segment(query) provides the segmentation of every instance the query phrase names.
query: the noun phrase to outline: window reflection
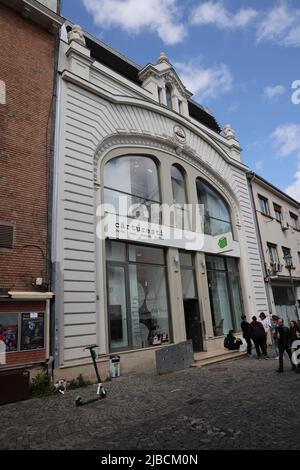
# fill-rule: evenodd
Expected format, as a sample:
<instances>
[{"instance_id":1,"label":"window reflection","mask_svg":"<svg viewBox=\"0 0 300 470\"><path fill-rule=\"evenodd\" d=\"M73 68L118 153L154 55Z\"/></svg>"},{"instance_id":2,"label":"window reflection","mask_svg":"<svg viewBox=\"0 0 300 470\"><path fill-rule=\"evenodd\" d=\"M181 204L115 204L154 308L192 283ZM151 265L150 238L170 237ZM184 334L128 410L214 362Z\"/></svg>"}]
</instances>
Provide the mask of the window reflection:
<instances>
[{"instance_id":1,"label":"window reflection","mask_svg":"<svg viewBox=\"0 0 300 470\"><path fill-rule=\"evenodd\" d=\"M142 220L148 220L154 223L160 223L160 212L159 208L160 200L160 196L157 167L152 158L145 156L121 156L108 161L104 169L104 199L105 203L110 204L115 208L117 214L139 219ZM126 204L119 208L119 199L121 195Z\"/></svg>"},{"instance_id":2,"label":"window reflection","mask_svg":"<svg viewBox=\"0 0 300 470\"><path fill-rule=\"evenodd\" d=\"M212 236L224 234L232 231L230 212L228 205L220 194L210 185L199 178L197 178L196 183L198 199L198 203L204 205L204 233Z\"/></svg>"}]
</instances>

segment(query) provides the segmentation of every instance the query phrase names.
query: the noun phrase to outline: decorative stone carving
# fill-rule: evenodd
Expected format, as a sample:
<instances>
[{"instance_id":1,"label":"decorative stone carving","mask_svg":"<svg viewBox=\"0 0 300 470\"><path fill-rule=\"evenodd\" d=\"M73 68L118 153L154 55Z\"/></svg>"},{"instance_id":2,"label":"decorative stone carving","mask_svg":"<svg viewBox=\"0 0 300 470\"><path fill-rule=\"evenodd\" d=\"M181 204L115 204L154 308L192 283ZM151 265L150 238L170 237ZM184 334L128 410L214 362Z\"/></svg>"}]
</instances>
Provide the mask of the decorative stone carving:
<instances>
[{"instance_id":1,"label":"decorative stone carving","mask_svg":"<svg viewBox=\"0 0 300 470\"><path fill-rule=\"evenodd\" d=\"M166 62L170 64L169 58L167 56L164 52L161 52L158 58L157 62L158 64L164 62Z\"/></svg>"},{"instance_id":2,"label":"decorative stone carving","mask_svg":"<svg viewBox=\"0 0 300 470\"><path fill-rule=\"evenodd\" d=\"M178 141L182 143L186 141L186 134L184 130L181 126L177 125L175 125L173 131L174 129L174 134Z\"/></svg>"},{"instance_id":3,"label":"decorative stone carving","mask_svg":"<svg viewBox=\"0 0 300 470\"><path fill-rule=\"evenodd\" d=\"M227 124L224 126L223 133L224 137L229 140L232 139L236 140L235 133L234 131L229 124Z\"/></svg>"},{"instance_id":4,"label":"decorative stone carving","mask_svg":"<svg viewBox=\"0 0 300 470\"><path fill-rule=\"evenodd\" d=\"M78 43L83 46L87 45L86 44L83 31L80 25L74 24L71 30L71 31L68 32L68 40L69 44L73 41Z\"/></svg>"}]
</instances>

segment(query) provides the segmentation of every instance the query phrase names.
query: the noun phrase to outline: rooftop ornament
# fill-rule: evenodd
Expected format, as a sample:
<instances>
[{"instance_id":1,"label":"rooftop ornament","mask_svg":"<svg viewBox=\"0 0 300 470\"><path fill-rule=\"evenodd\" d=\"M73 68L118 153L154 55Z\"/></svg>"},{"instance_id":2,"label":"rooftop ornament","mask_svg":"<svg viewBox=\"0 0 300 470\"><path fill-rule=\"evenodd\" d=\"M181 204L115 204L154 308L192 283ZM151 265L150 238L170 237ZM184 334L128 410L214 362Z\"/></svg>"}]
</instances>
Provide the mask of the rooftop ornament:
<instances>
[{"instance_id":1,"label":"rooftop ornament","mask_svg":"<svg viewBox=\"0 0 300 470\"><path fill-rule=\"evenodd\" d=\"M72 28L68 33L68 39L69 45L72 41L76 42L81 45L84 46L86 45L86 41L85 40L83 31L80 25L75 24Z\"/></svg>"},{"instance_id":2,"label":"rooftop ornament","mask_svg":"<svg viewBox=\"0 0 300 470\"><path fill-rule=\"evenodd\" d=\"M233 130L229 124L226 124L224 127L223 131L223 135L226 139L230 140L231 139L236 139L234 130Z\"/></svg>"}]
</instances>

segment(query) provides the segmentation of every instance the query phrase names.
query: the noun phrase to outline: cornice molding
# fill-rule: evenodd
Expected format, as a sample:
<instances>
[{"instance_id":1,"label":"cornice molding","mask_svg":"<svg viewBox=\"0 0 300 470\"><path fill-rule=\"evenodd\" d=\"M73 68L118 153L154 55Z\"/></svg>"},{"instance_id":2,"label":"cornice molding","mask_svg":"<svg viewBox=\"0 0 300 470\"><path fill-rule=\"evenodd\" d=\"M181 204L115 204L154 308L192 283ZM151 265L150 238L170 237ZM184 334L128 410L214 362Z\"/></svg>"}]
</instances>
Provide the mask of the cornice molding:
<instances>
[{"instance_id":1,"label":"cornice molding","mask_svg":"<svg viewBox=\"0 0 300 470\"><path fill-rule=\"evenodd\" d=\"M245 173L248 171L248 167L243 163L235 160L224 150L219 141L226 145L227 143L223 137L216 134L214 138L210 135L212 131L207 130L200 122L197 126L188 119L150 100L126 96L114 95L94 84L89 81L83 79L68 70L64 70L62 74L63 80L74 84L114 104L134 106L160 114L165 117L172 120L174 124L178 124L189 130L202 139L216 151L228 164L236 167Z\"/></svg>"}]
</instances>

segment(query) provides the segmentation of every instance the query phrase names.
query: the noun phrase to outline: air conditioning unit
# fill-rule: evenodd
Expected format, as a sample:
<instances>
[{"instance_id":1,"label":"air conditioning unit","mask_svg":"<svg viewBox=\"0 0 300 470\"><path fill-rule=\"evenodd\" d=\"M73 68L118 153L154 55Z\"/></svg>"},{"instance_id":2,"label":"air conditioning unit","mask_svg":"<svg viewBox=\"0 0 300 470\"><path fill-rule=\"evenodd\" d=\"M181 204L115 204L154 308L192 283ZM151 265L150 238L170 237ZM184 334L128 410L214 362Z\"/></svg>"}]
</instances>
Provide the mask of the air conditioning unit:
<instances>
[{"instance_id":1,"label":"air conditioning unit","mask_svg":"<svg viewBox=\"0 0 300 470\"><path fill-rule=\"evenodd\" d=\"M286 221L282 221L281 226L282 231L285 231L289 229L289 223Z\"/></svg>"}]
</instances>

